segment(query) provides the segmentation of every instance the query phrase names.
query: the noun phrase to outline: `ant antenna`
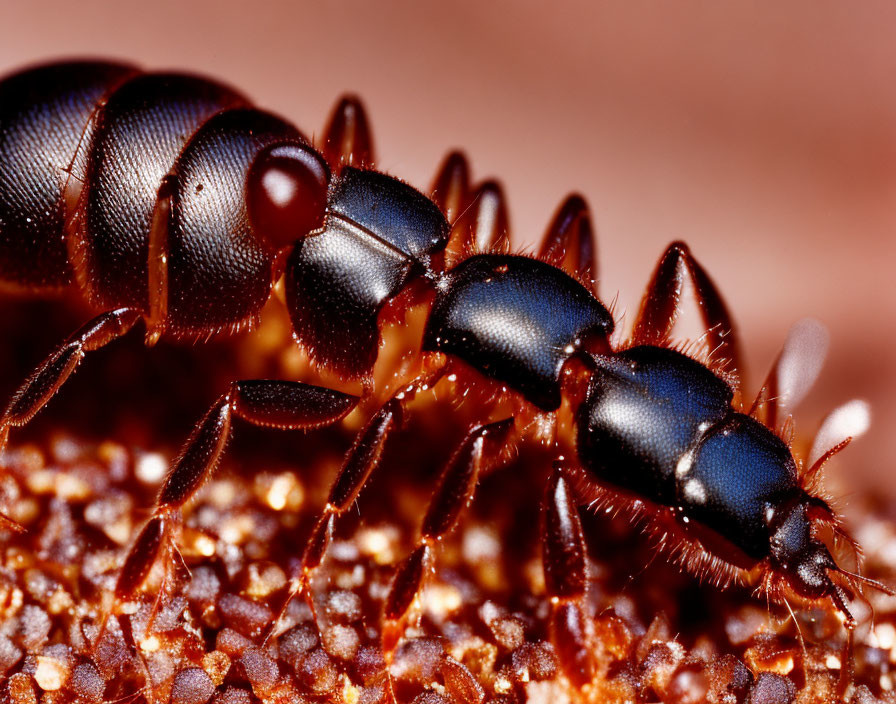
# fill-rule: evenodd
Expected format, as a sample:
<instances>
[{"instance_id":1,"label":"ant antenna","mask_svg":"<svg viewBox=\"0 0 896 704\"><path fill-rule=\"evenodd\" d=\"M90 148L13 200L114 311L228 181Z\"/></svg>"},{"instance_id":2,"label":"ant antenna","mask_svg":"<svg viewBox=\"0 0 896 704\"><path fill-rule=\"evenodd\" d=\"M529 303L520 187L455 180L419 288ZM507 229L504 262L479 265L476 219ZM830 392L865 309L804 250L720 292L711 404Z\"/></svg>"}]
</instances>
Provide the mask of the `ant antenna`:
<instances>
[{"instance_id":1,"label":"ant antenna","mask_svg":"<svg viewBox=\"0 0 896 704\"><path fill-rule=\"evenodd\" d=\"M868 606L871 613L871 621L873 625L874 610L870 601L861 589L863 585L868 586L890 596L896 596L896 591L877 581L835 565L828 569L841 575L855 591L859 598ZM845 618L845 628L850 632L856 628L857 622L846 606L847 592L839 585L828 578L828 582L832 587L832 592L828 595L837 610L841 612Z\"/></svg>"},{"instance_id":2,"label":"ant antenna","mask_svg":"<svg viewBox=\"0 0 896 704\"><path fill-rule=\"evenodd\" d=\"M834 571L845 576L850 583L857 582L861 585L863 584L873 588L889 596L896 596L896 591L876 580L871 579L860 574L854 573L837 566ZM861 589L858 589L858 590L861 595Z\"/></svg>"}]
</instances>

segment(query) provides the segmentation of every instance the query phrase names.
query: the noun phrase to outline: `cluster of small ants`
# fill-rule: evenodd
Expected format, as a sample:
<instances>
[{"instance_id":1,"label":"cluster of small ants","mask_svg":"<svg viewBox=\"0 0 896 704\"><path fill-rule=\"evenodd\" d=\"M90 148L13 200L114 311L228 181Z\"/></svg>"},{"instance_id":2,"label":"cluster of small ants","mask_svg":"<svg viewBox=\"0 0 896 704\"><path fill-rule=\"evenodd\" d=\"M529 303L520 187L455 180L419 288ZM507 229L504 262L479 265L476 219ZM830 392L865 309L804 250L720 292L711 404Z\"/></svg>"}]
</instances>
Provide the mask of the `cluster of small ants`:
<instances>
[{"instance_id":1,"label":"cluster of small ants","mask_svg":"<svg viewBox=\"0 0 896 704\"><path fill-rule=\"evenodd\" d=\"M791 411L818 375L825 333L813 322L798 324L752 404L740 385L741 354L730 315L714 283L684 243L672 243L658 263L629 337L622 337L597 294L594 236L584 199L573 195L560 206L535 257L510 254L505 204L496 182L471 186L466 158L454 152L442 164L429 197L375 169L367 117L355 98L339 102L317 150L297 129L220 83L188 75L143 73L123 64L72 61L29 69L0 81L0 283L20 296L79 290L95 315L27 375L0 418L5 507L0 642L3 695L16 704L41 701L332 701L499 702L560 700L698 702L870 701L889 690L887 619L857 640L853 632L893 592L862 573L861 550L821 492L821 470L867 422L865 406L853 402L831 415L806 453L793 451ZM265 330L279 329L280 378L213 378L224 393L208 408L170 467L115 444L18 445L14 440L69 380L78 365L142 323L147 347L227 335L248 355L260 354ZM238 479L217 477L225 448L251 427L297 431L317 440L303 467ZM681 349L670 340L686 280L691 282L707 332L697 344ZM620 532L613 547L588 545L598 510L644 527L655 545ZM710 585L694 601L722 616L692 616L674 566L651 564L654 548ZM600 571L633 575L649 562L664 588L613 585ZM741 593L718 590L746 583L792 617L783 625ZM425 490L394 467L432 465L432 448L443 451ZM707 626L685 649L674 636L668 619ZM159 490L148 521L139 519L148 486Z\"/></svg>"}]
</instances>

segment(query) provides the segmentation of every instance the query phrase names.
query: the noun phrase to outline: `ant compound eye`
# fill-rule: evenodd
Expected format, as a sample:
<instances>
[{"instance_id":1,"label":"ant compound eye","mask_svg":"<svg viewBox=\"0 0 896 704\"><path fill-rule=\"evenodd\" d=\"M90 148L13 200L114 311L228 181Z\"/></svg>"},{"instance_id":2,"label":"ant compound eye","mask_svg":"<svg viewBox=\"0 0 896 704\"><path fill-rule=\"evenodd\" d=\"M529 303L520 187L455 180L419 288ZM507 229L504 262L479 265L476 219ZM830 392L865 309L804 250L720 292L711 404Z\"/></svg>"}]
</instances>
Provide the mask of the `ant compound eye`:
<instances>
[{"instance_id":1,"label":"ant compound eye","mask_svg":"<svg viewBox=\"0 0 896 704\"><path fill-rule=\"evenodd\" d=\"M321 156L310 147L302 145L287 145L279 144L264 149L256 158L249 171L247 187L247 205L250 219L255 230L278 248L301 238L322 225L327 202L327 194L330 175L328 167Z\"/></svg>"}]
</instances>

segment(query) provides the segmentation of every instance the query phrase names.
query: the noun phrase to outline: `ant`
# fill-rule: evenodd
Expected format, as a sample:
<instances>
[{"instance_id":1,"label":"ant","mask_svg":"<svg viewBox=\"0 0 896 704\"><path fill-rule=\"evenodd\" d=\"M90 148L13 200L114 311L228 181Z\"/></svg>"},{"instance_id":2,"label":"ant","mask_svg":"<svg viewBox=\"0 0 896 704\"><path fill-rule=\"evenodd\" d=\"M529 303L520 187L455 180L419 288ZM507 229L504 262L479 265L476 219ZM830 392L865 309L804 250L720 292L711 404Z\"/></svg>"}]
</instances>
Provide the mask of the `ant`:
<instances>
[{"instance_id":1,"label":"ant","mask_svg":"<svg viewBox=\"0 0 896 704\"><path fill-rule=\"evenodd\" d=\"M578 504L615 507L647 525L679 564L721 586L750 581L775 602L827 600L852 631L856 624L846 602L865 584L890 594L889 588L839 566L819 534L826 527L861 553L816 485L820 469L850 439L833 429L822 436L831 443L802 464L776 431L799 387L789 370L812 326L799 330L750 408L741 405L738 374L744 368L733 323L717 287L683 242L669 244L650 281L629 339L614 340L614 318L597 296L594 234L585 200L574 194L561 205L535 257L510 253L503 196L494 181L472 188L466 158L452 153L441 167L430 198L399 180L372 169L372 141L365 111L353 97L339 102L318 151L293 125L254 107L238 92L213 80L182 74L143 73L128 65L72 61L32 68L0 82L0 281L32 293L76 287L100 313L54 351L20 388L0 418L0 450L12 428L24 425L52 398L88 353L114 342L143 321L148 346L164 336L195 341L252 327L280 279L295 338L318 367L360 387L360 395L287 380L234 380L195 427L162 486L154 511L125 558L114 592L117 604L132 598L163 551L171 560L181 510L219 465L235 416L255 425L294 430L320 428L340 421L363 403L374 409L348 453L289 585L288 599L304 594L329 545L335 521L352 506L419 392L447 382L492 390L498 400L468 432L446 465L424 516L414 550L399 566L384 605L383 649L388 662L402 634L404 618L430 570L437 545L456 525L484 470L502 459L536 424L557 455L542 502L543 561L552 639L569 679L584 684L590 677L585 611L585 543ZM385 323L416 307L427 311L412 351L384 376L375 373ZM703 318L708 355L698 358L673 347L670 338L685 281L690 280ZM494 418L509 402L516 412Z\"/></svg>"}]
</instances>

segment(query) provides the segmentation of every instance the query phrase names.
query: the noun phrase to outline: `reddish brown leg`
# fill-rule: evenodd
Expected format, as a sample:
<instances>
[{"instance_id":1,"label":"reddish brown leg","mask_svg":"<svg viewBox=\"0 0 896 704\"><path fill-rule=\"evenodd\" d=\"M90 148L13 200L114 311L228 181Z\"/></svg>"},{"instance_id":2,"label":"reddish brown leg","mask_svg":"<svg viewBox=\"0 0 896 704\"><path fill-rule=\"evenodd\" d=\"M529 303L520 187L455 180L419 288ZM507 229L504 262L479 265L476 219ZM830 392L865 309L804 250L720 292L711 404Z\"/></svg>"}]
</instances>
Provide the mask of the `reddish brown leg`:
<instances>
[{"instance_id":1,"label":"reddish brown leg","mask_svg":"<svg viewBox=\"0 0 896 704\"><path fill-rule=\"evenodd\" d=\"M436 544L454 528L464 507L472 500L480 471L488 460L500 454L514 426L512 417L492 424L477 427L468 434L445 468L422 523L421 534L414 549L398 569L386 601L384 613L383 646L385 656L388 663L403 630L403 620L415 597L421 590L425 576L429 572Z\"/></svg>"},{"instance_id":2,"label":"reddish brown leg","mask_svg":"<svg viewBox=\"0 0 896 704\"><path fill-rule=\"evenodd\" d=\"M476 252L505 253L509 250L509 224L506 203L501 186L495 181L486 181L481 184L470 198L469 204L453 224L451 236L448 246L451 251L462 253L458 260Z\"/></svg>"},{"instance_id":3,"label":"reddish brown leg","mask_svg":"<svg viewBox=\"0 0 896 704\"><path fill-rule=\"evenodd\" d=\"M584 537L575 499L559 467L556 466L549 479L543 502L542 540L543 544L543 567L546 590L551 602L550 635L565 675L578 687L591 681L594 673L587 619L582 608L586 584L585 549Z\"/></svg>"},{"instance_id":4,"label":"reddish brown leg","mask_svg":"<svg viewBox=\"0 0 896 704\"><path fill-rule=\"evenodd\" d=\"M546 233L539 252L539 258L562 269L587 285L597 294L596 285L596 249L594 233L587 204L579 194L571 194L559 207Z\"/></svg>"},{"instance_id":5,"label":"reddish brown leg","mask_svg":"<svg viewBox=\"0 0 896 704\"><path fill-rule=\"evenodd\" d=\"M401 390L378 410L359 434L331 488L328 500L308 540L298 572L291 577L289 591L277 617L265 636L265 642L276 632L278 625L290 602L299 594L303 594L313 614L315 609L308 587L315 572L322 562L330 542L335 520L352 506L379 462L386 442L392 431L400 424L404 405L412 401L420 390L428 388L435 384L444 372L444 367L437 367L429 371Z\"/></svg>"},{"instance_id":6,"label":"reddish brown leg","mask_svg":"<svg viewBox=\"0 0 896 704\"><path fill-rule=\"evenodd\" d=\"M10 428L24 426L44 407L75 370L87 353L103 347L127 333L141 317L141 312L128 308L121 308L100 315L88 322L45 360L17 391L0 419L0 454L6 445Z\"/></svg>"},{"instance_id":7,"label":"reddish brown leg","mask_svg":"<svg viewBox=\"0 0 896 704\"><path fill-rule=\"evenodd\" d=\"M330 542L335 519L343 514L351 507L381 458L385 443L390 434L400 422L402 409L399 401L393 398L377 412L358 436L331 488L327 502L314 528L303 553L300 571L291 578L289 592L277 618L266 635L265 641L274 633L285 610L294 597L303 593L314 614L314 604L307 589L313 574L322 561Z\"/></svg>"},{"instance_id":8,"label":"reddish brown leg","mask_svg":"<svg viewBox=\"0 0 896 704\"><path fill-rule=\"evenodd\" d=\"M446 156L437 173L431 189L432 199L445 215L448 222L453 224L469 204L471 195L469 183L470 179L468 162L464 154L458 151L453 151Z\"/></svg>"},{"instance_id":9,"label":"reddish brown leg","mask_svg":"<svg viewBox=\"0 0 896 704\"><path fill-rule=\"evenodd\" d=\"M341 98L332 113L324 135L322 151L332 170L337 173L345 166L370 167L374 161L372 137L366 113L360 100L356 96L348 95Z\"/></svg>"},{"instance_id":10,"label":"reddish brown leg","mask_svg":"<svg viewBox=\"0 0 896 704\"><path fill-rule=\"evenodd\" d=\"M255 425L284 429L311 429L331 424L345 417L357 404L358 398L337 391L290 381L270 380L245 380L232 383L227 393L217 400L195 428L167 477L159 495L154 513L126 557L115 588L117 603L130 598L140 586L170 538L172 529L179 519L180 509L194 495L217 466L230 435L232 416L237 416Z\"/></svg>"},{"instance_id":11,"label":"reddish brown leg","mask_svg":"<svg viewBox=\"0 0 896 704\"><path fill-rule=\"evenodd\" d=\"M703 268L691 254L686 244L679 242L672 242L660 260L648 286L634 327L633 341L640 344L661 344L668 338L678 313L685 274L690 277L707 331L707 342L714 358L728 360L728 368L739 375L743 374L742 358L737 337L730 315L718 290Z\"/></svg>"}]
</instances>

